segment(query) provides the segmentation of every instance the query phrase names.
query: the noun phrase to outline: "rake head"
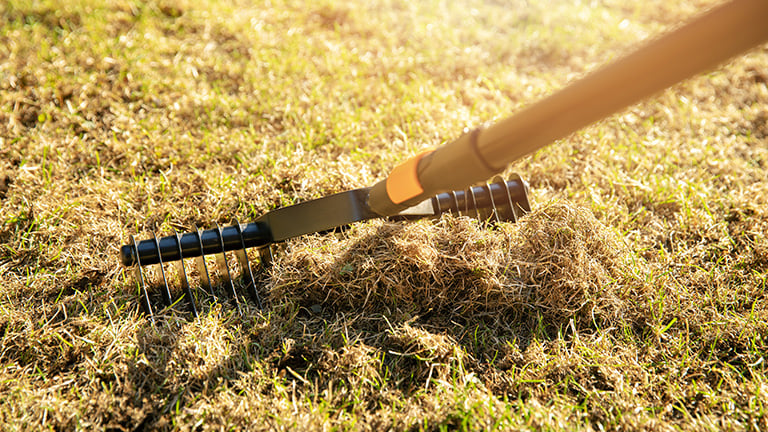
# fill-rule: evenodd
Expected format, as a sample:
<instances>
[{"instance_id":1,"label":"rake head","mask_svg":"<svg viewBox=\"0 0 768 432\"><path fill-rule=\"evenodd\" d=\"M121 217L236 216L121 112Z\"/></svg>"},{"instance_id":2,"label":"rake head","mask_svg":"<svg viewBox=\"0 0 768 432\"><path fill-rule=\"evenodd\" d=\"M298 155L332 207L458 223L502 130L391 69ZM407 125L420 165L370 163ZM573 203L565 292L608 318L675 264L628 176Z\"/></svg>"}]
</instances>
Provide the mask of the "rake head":
<instances>
[{"instance_id":1,"label":"rake head","mask_svg":"<svg viewBox=\"0 0 768 432\"><path fill-rule=\"evenodd\" d=\"M121 261L125 266L132 267L140 298L141 307L154 323L155 310L184 305L197 318L199 305L228 299L241 314L243 298L247 296L261 309L262 303L257 288L257 281L272 261L273 245L294 237L310 233L331 231L355 222L382 217L370 209L367 202L369 187L345 192L271 211L250 223L242 224L235 220L233 225L202 230L195 225L190 233L177 233L160 238L153 233L150 239L138 241L131 235L130 243L121 247ZM489 183L464 190L439 194L388 219L405 220L438 217L444 213L473 217L489 222L515 221L530 210L527 185L516 173L507 181L498 176ZM170 279L178 279L178 289L171 289ZM210 266L207 256L215 256L215 266ZM256 251L249 255L248 249Z\"/></svg>"}]
</instances>

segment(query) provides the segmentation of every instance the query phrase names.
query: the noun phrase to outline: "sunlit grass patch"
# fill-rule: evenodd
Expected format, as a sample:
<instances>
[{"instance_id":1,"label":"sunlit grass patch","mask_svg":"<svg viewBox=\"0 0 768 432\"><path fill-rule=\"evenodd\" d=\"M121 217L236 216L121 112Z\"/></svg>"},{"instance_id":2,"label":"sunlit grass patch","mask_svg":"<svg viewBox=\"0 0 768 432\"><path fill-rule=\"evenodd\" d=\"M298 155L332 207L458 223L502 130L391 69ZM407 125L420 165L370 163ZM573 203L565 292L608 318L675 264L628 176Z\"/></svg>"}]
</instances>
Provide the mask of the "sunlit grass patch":
<instances>
[{"instance_id":1,"label":"sunlit grass patch","mask_svg":"<svg viewBox=\"0 0 768 432\"><path fill-rule=\"evenodd\" d=\"M0 5L0 417L9 429L309 429L395 430L624 429L765 429L768 250L767 50L764 46L593 125L511 166L530 181L533 211L517 223L488 226L458 216L411 223L367 222L332 235L309 235L282 245L271 269L259 278L265 309L245 303L242 316L225 301L204 305L197 320L172 311L161 312L155 326L138 314L137 287L118 263L118 248L129 236L251 220L270 209L374 183L407 156L457 137L463 129L502 118L715 2L585 2L392 1L359 3L286 1L10 1Z\"/></svg>"}]
</instances>

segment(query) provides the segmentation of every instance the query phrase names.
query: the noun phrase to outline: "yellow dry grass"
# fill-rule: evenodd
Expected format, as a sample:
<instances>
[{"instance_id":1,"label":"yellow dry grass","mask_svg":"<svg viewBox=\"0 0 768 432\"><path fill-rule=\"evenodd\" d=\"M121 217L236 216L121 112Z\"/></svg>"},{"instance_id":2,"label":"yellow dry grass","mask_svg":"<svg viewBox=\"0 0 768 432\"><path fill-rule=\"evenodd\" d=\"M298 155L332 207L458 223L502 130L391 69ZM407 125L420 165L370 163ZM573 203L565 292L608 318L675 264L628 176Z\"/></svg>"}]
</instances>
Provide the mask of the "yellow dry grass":
<instances>
[{"instance_id":1,"label":"yellow dry grass","mask_svg":"<svg viewBox=\"0 0 768 432\"><path fill-rule=\"evenodd\" d=\"M438 314L448 321L458 317L495 316L513 323L540 316L551 326L567 324L570 318L587 325L596 320L619 324L626 315L624 308L633 298L644 297L641 287L634 287L630 273L637 270L637 261L631 262L630 252L617 236L596 220L591 213L563 202L555 202L541 206L517 224L503 224L493 231L471 219L446 217L437 223L370 223L354 229L340 240L317 237L290 246L273 268L269 291L274 299L289 298L307 307L321 305L337 311L402 311L413 315Z\"/></svg>"},{"instance_id":2,"label":"yellow dry grass","mask_svg":"<svg viewBox=\"0 0 768 432\"><path fill-rule=\"evenodd\" d=\"M496 2L470 0L409 2L185 1L10 0L0 5L0 423L8 430L331 430L510 430L533 429L604 430L768 430L767 320L768 238L768 49L764 46L585 129L511 166L531 182L534 210L516 224L484 225L461 216L407 223L376 221L353 226L339 234L306 236L281 246L272 267L259 280L265 309L246 303L240 316L229 303L205 304L197 320L176 311L163 311L155 326L139 314L136 288L116 255L129 236L252 219L272 208L374 183L409 154L456 137L462 129L504 117L662 30L711 5L714 1Z\"/></svg>"}]
</instances>

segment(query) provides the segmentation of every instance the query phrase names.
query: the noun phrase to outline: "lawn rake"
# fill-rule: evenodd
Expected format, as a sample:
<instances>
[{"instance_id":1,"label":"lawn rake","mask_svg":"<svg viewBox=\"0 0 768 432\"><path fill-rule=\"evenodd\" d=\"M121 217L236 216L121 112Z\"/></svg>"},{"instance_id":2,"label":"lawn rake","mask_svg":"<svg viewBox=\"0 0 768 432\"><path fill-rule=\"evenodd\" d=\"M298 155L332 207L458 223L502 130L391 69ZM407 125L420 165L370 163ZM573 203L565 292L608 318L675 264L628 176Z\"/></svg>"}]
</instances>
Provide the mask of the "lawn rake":
<instances>
[{"instance_id":1,"label":"lawn rake","mask_svg":"<svg viewBox=\"0 0 768 432\"><path fill-rule=\"evenodd\" d=\"M507 182L494 180L490 185L469 188L466 192L450 192L483 182L502 171L514 161L684 79L711 68L734 56L768 40L768 0L731 0L704 13L677 29L647 43L628 55L589 74L559 91L486 129L476 129L434 150L416 155L395 168L386 178L370 188L349 191L270 212L251 224L199 231L130 243L122 248L122 260L125 265L136 265L143 306L153 315L142 267L159 263L163 300L167 306L173 303L164 268L164 262L180 261L181 284L192 310L196 311L183 264L184 259L197 257L204 288L212 286L203 255L218 254L220 279L239 306L225 251L237 251L246 290L259 303L253 272L244 251L248 248L258 248L262 265L270 260L270 244L303 234L328 230L366 219L389 216L398 218L435 216L447 211L472 212L481 217L492 213L496 219L516 218L518 210L529 209L524 183L519 177Z\"/></svg>"},{"instance_id":2,"label":"lawn rake","mask_svg":"<svg viewBox=\"0 0 768 432\"><path fill-rule=\"evenodd\" d=\"M157 302L167 308L183 301L194 316L198 316L198 304L206 299L214 301L223 297L230 299L240 312L242 299L246 294L261 309L261 300L257 287L258 276L272 260L272 245L305 234L330 231L356 222L383 217L369 208L367 201L370 187L348 191L274 210L247 224L236 221L230 226L201 230L195 226L193 230L184 234L178 233L160 238L153 233L152 238L137 242L132 235L130 243L121 247L121 261L126 266L134 266L134 276L138 286L142 308L153 321ZM474 217L486 222L515 221L530 210L527 185L518 174L505 180L497 176L492 182L462 190L439 194L388 218L392 220L404 220L438 217L445 213ZM173 293L169 281L173 272L179 280L180 292ZM256 272L247 254L247 248L257 250ZM205 257L212 255L216 257L215 273L209 267ZM195 262L194 271L187 271L185 260ZM197 274L198 284L190 284L192 272ZM216 292L216 287L224 289L224 296ZM153 275L148 271L151 265L154 269ZM231 263L231 254L237 259ZM176 268L171 270L173 261Z\"/></svg>"}]
</instances>

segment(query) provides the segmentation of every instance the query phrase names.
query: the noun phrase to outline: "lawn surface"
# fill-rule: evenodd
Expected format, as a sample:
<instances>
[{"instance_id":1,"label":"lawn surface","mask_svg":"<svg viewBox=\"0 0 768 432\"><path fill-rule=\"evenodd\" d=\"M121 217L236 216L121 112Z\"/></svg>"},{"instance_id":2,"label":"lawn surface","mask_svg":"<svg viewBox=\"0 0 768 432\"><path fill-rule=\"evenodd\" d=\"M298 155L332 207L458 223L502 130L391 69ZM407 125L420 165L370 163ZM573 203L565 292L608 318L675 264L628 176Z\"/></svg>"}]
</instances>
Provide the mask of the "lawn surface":
<instances>
[{"instance_id":1,"label":"lawn surface","mask_svg":"<svg viewBox=\"0 0 768 432\"><path fill-rule=\"evenodd\" d=\"M357 224L342 234L304 236L278 247L272 267L258 278L265 309L246 303L241 314L225 300L202 305L199 319L177 310L161 311L154 325L139 313L137 289L129 271L119 265L118 248L130 238L250 220L273 208L375 183L408 156L458 137L463 129L500 120L711 5L714 1L405 1L185 1L10 0L0 4L0 424L7 430L275 429L414 430L497 429L768 430L768 295L768 48L763 46L557 142L509 167L530 181L533 211L519 222L488 227L460 216L405 224L379 221Z\"/></svg>"}]
</instances>

